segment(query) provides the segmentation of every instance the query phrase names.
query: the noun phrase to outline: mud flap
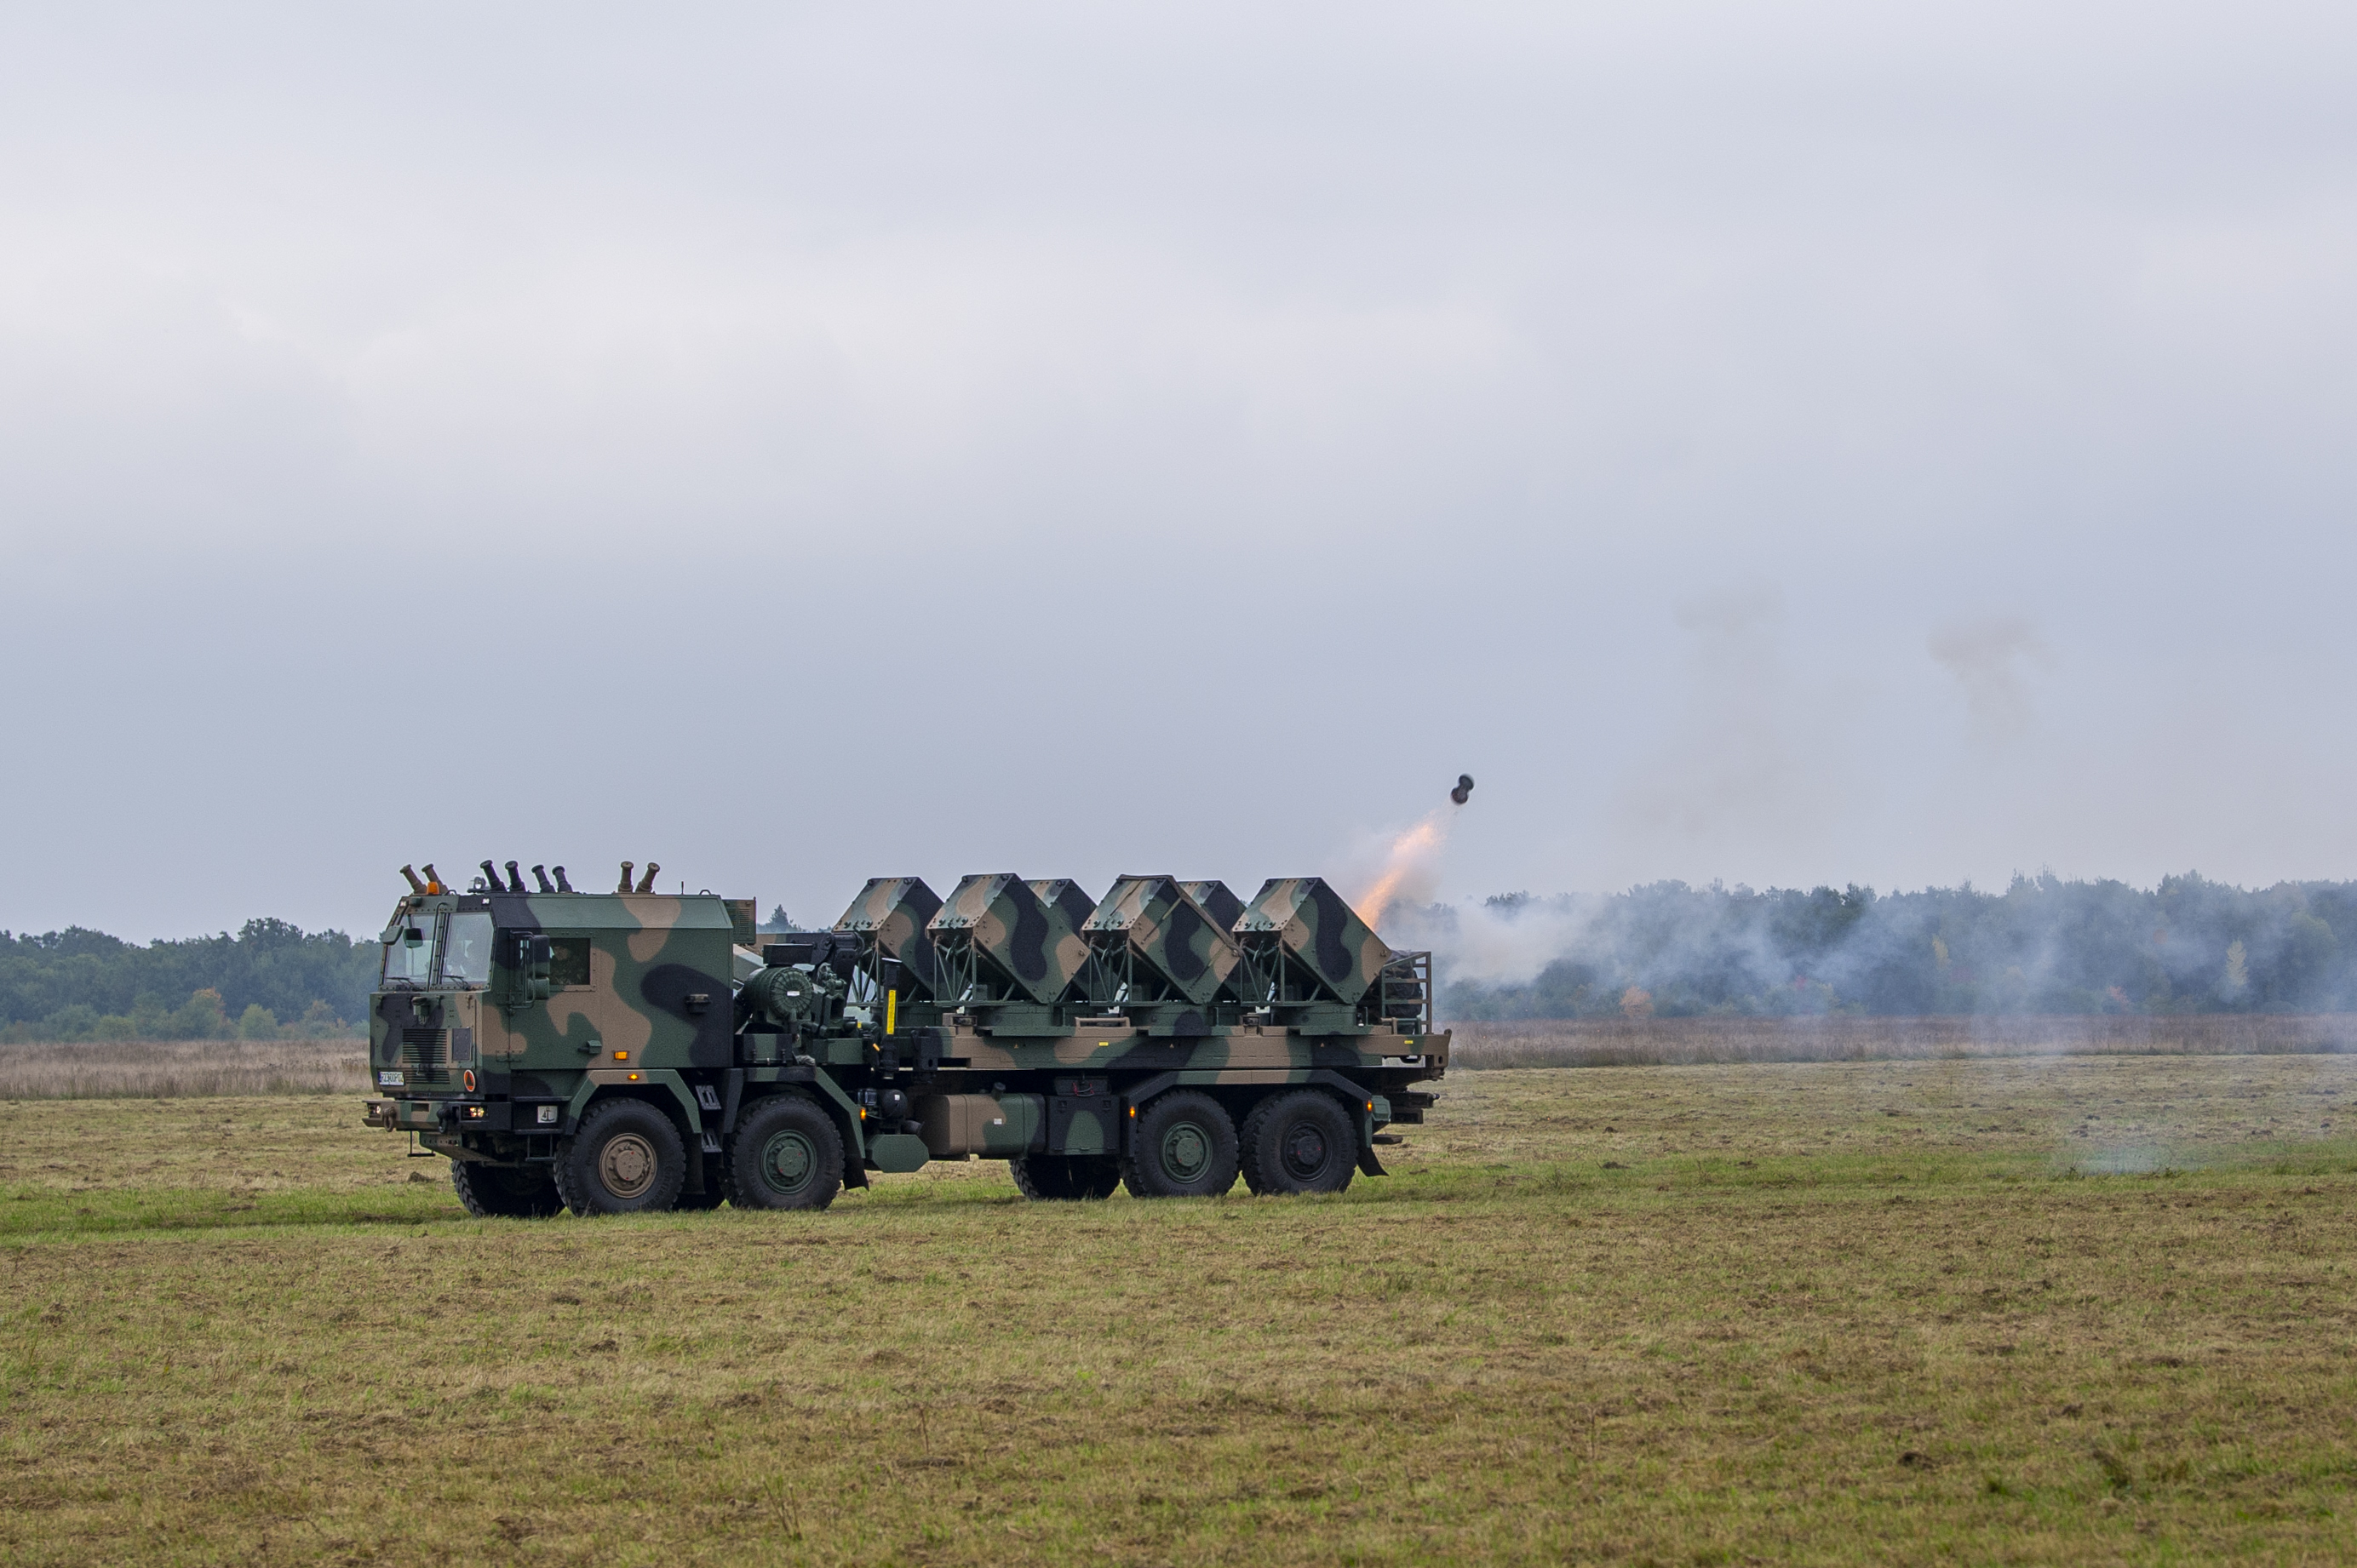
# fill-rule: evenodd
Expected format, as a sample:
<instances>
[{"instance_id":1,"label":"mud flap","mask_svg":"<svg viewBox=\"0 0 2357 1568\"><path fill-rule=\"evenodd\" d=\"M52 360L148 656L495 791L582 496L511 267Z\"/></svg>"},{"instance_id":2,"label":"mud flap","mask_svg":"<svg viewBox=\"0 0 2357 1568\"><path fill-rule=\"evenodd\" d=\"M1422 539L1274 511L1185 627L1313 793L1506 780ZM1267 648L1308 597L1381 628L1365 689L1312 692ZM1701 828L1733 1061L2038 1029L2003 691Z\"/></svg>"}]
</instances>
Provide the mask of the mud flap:
<instances>
[{"instance_id":1,"label":"mud flap","mask_svg":"<svg viewBox=\"0 0 2357 1568\"><path fill-rule=\"evenodd\" d=\"M1355 1085L1349 1085L1354 1098L1360 1098L1364 1109L1357 1110L1354 1116L1357 1127L1358 1167L1361 1173L1372 1177L1381 1177L1388 1176L1374 1152L1374 1133L1377 1127L1388 1122L1390 1113L1389 1101L1380 1096L1368 1096ZM1348 1080L1336 1079L1347 1084Z\"/></svg>"},{"instance_id":2,"label":"mud flap","mask_svg":"<svg viewBox=\"0 0 2357 1568\"><path fill-rule=\"evenodd\" d=\"M809 1080L825 1095L821 1106L825 1109L825 1101L832 1101L845 1155L843 1180L845 1188L866 1188L870 1186L866 1169L867 1144L859 1105L825 1072L813 1070Z\"/></svg>"}]
</instances>

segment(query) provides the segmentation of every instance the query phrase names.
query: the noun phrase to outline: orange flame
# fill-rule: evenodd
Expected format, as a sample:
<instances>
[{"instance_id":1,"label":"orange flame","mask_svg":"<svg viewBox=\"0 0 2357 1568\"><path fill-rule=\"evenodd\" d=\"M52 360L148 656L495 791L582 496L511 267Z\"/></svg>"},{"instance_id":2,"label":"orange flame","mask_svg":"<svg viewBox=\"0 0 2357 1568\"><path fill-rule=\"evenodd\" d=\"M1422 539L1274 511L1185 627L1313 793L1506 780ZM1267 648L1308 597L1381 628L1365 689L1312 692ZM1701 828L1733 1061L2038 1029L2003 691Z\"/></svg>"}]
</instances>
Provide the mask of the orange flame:
<instances>
[{"instance_id":1,"label":"orange flame","mask_svg":"<svg viewBox=\"0 0 2357 1568\"><path fill-rule=\"evenodd\" d=\"M1403 880L1435 851L1446 837L1448 815L1437 810L1396 838L1386 852L1385 868L1373 884L1355 901L1357 911L1367 926L1375 927L1400 889Z\"/></svg>"}]
</instances>

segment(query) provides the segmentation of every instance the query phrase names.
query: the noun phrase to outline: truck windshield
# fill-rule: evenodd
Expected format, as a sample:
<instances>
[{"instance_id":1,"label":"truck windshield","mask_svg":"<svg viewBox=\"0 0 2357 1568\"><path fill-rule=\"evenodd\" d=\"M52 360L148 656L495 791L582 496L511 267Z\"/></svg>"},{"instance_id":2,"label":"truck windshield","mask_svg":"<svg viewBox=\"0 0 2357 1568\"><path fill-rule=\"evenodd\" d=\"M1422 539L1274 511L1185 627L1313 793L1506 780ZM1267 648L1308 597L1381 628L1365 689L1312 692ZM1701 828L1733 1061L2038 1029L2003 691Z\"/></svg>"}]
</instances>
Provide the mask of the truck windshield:
<instances>
[{"instance_id":1,"label":"truck windshield","mask_svg":"<svg viewBox=\"0 0 2357 1568\"><path fill-rule=\"evenodd\" d=\"M494 936L493 917L486 912L464 912L450 916L440 966L440 978L443 984L479 987L489 984Z\"/></svg>"},{"instance_id":2,"label":"truck windshield","mask_svg":"<svg viewBox=\"0 0 2357 1568\"><path fill-rule=\"evenodd\" d=\"M385 943L382 979L387 988L414 988L426 984L431 975L441 916L415 915L404 919L393 940Z\"/></svg>"}]
</instances>

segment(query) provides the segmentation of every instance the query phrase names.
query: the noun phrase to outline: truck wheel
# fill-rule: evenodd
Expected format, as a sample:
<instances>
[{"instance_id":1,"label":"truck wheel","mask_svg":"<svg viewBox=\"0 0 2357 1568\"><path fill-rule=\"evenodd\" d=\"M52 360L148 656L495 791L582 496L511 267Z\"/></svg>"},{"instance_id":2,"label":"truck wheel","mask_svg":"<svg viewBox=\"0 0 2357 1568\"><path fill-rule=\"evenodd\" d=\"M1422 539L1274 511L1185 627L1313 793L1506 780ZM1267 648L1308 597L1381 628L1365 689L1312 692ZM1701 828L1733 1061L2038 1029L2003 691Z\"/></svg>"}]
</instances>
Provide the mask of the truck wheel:
<instances>
[{"instance_id":1,"label":"truck wheel","mask_svg":"<svg viewBox=\"0 0 2357 1568\"><path fill-rule=\"evenodd\" d=\"M798 1094L781 1094L759 1101L742 1117L729 1152L718 1162L729 1201L737 1208L821 1211L829 1206L842 1187L844 1160L841 1137L831 1117L816 1104Z\"/></svg>"},{"instance_id":2,"label":"truck wheel","mask_svg":"<svg viewBox=\"0 0 2357 1568\"><path fill-rule=\"evenodd\" d=\"M684 1176L685 1151L677 1129L665 1114L641 1101L612 1099L590 1106L574 1137L559 1144L555 1168L556 1182L567 1206L577 1215L662 1211L674 1206Z\"/></svg>"},{"instance_id":3,"label":"truck wheel","mask_svg":"<svg viewBox=\"0 0 2357 1568\"><path fill-rule=\"evenodd\" d=\"M546 1166L511 1168L455 1160L451 1161L451 1179L457 1197L470 1214L481 1218L499 1217L537 1219L553 1217L565 1206Z\"/></svg>"},{"instance_id":4,"label":"truck wheel","mask_svg":"<svg viewBox=\"0 0 2357 1568\"><path fill-rule=\"evenodd\" d=\"M1275 1094L1264 1100L1248 1114L1242 1132L1240 1160L1245 1181L1254 1194L1338 1193L1348 1187L1357 1168L1357 1126L1348 1111L1332 1096L1311 1089Z\"/></svg>"},{"instance_id":5,"label":"truck wheel","mask_svg":"<svg viewBox=\"0 0 2357 1568\"><path fill-rule=\"evenodd\" d=\"M1017 1156L1009 1162L1014 1182L1026 1197L1038 1201L1100 1200L1110 1197L1122 1182L1119 1160L1105 1156L1061 1156L1039 1155Z\"/></svg>"},{"instance_id":6,"label":"truck wheel","mask_svg":"<svg viewBox=\"0 0 2357 1568\"><path fill-rule=\"evenodd\" d=\"M1215 1100L1199 1091L1179 1090L1158 1096L1138 1113L1132 1129L1132 1153L1121 1161L1120 1176L1135 1197L1206 1197L1222 1195L1234 1184L1238 1172L1238 1143L1232 1122Z\"/></svg>"}]
</instances>

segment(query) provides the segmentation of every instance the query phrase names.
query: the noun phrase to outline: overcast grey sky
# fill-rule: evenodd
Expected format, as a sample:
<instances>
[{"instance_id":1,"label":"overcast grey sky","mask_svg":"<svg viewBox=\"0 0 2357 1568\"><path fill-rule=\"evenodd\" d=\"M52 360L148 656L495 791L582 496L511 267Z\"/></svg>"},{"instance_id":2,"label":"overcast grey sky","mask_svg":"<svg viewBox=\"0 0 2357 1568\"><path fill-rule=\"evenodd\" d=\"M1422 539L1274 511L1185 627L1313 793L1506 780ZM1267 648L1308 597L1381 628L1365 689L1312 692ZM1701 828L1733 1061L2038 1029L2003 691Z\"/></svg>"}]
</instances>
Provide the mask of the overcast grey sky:
<instances>
[{"instance_id":1,"label":"overcast grey sky","mask_svg":"<svg viewBox=\"0 0 2357 1568\"><path fill-rule=\"evenodd\" d=\"M1602 890L1658 877L1918 886L2039 870L2130 878L2355 876L2352 500L2357 500L2357 11L2344 5L1975 4L1942 5L20 6L0 11L0 926L178 936L262 915L372 929L409 861L557 861L600 886L621 857L827 920L868 875L1049 874L1366 877L1378 846L1475 773L1436 891Z\"/></svg>"}]
</instances>

